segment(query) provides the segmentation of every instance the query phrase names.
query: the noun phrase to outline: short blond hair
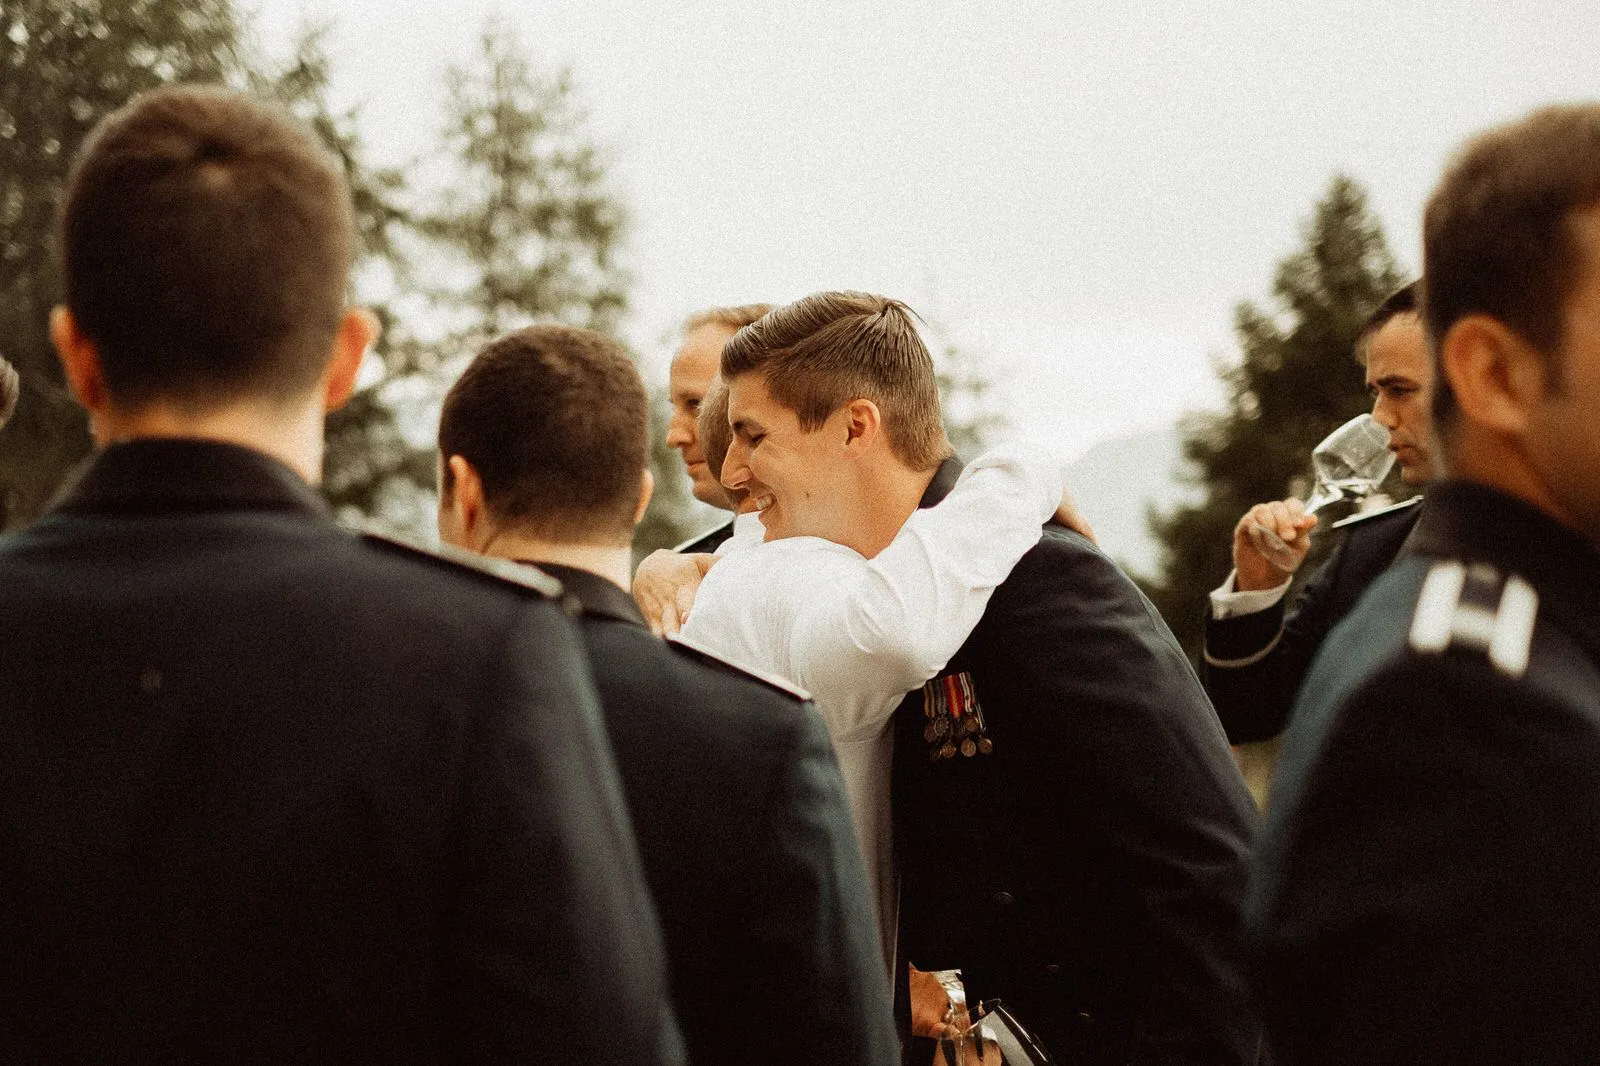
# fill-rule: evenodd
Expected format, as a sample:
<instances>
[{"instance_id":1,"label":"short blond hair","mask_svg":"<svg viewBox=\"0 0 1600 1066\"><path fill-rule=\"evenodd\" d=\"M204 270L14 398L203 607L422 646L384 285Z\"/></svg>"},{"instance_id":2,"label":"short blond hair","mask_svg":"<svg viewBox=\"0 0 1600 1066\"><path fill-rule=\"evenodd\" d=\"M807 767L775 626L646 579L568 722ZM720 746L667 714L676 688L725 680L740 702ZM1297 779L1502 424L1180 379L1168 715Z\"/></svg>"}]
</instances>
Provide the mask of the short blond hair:
<instances>
[{"instance_id":1,"label":"short blond hair","mask_svg":"<svg viewBox=\"0 0 1600 1066\"><path fill-rule=\"evenodd\" d=\"M750 303L745 305L712 307L692 314L686 320L682 332L686 334L707 325L718 325L736 331L756 321L772 310L775 305L768 303Z\"/></svg>"}]
</instances>

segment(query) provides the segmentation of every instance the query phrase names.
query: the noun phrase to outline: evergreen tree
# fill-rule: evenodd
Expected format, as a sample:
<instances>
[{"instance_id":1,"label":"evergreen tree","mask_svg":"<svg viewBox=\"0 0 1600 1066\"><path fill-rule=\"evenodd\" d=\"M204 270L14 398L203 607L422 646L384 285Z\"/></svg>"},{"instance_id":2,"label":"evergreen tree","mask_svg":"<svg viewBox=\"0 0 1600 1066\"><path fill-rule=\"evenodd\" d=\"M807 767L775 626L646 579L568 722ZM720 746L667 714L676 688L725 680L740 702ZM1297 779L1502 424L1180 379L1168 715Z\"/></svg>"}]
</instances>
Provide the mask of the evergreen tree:
<instances>
[{"instance_id":1,"label":"evergreen tree","mask_svg":"<svg viewBox=\"0 0 1600 1066\"><path fill-rule=\"evenodd\" d=\"M1184 449L1193 481L1205 491L1202 501L1164 516L1151 515L1152 528L1163 545L1163 575L1146 589L1190 654L1198 656L1208 593L1231 571L1232 529L1249 506L1304 490L1311 449L1333 428L1370 407L1360 368L1353 360L1353 341L1369 314L1402 282L1378 221L1370 211L1364 190L1352 179L1341 174L1334 178L1303 233L1303 247L1278 264L1273 289L1276 311L1263 310L1248 302L1238 305L1234 318L1241 356L1239 363L1221 372L1230 396L1226 412L1193 414L1184 420ZM1319 537L1313 553L1325 554L1328 537ZM1300 571L1307 575L1319 561L1313 556Z\"/></svg>"},{"instance_id":2,"label":"evergreen tree","mask_svg":"<svg viewBox=\"0 0 1600 1066\"><path fill-rule=\"evenodd\" d=\"M0 434L0 528L17 525L38 513L69 469L90 450L85 417L68 394L48 339L48 311L61 298L53 259L55 214L68 166L91 127L135 93L174 81L219 81L234 75L239 67L238 26L229 0L6 0L0 7L0 344L23 378L23 396L13 419Z\"/></svg>"}]
</instances>

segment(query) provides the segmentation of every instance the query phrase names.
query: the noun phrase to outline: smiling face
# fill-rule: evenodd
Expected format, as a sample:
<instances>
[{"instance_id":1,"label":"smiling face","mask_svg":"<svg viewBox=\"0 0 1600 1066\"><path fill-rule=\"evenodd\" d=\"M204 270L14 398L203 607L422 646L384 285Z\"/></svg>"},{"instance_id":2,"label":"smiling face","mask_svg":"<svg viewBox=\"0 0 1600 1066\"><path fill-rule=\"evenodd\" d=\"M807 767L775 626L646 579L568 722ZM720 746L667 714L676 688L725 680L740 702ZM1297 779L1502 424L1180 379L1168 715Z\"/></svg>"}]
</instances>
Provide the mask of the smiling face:
<instances>
[{"instance_id":1,"label":"smiling face","mask_svg":"<svg viewBox=\"0 0 1600 1066\"><path fill-rule=\"evenodd\" d=\"M1368 344L1366 375L1367 387L1374 397L1373 418L1390 431L1390 449L1395 453L1404 482L1415 487L1432 479L1430 401L1433 370L1422 323L1415 313L1403 313L1391 318L1371 338Z\"/></svg>"},{"instance_id":2,"label":"smiling face","mask_svg":"<svg viewBox=\"0 0 1600 1066\"><path fill-rule=\"evenodd\" d=\"M849 413L843 406L813 431L802 429L797 413L772 398L762 374L748 371L729 382L729 419L734 436L722 469L723 484L730 489L747 491L759 512L769 540L798 536L816 536L839 542L846 541L850 521L837 483L842 471Z\"/></svg>"},{"instance_id":3,"label":"smiling face","mask_svg":"<svg viewBox=\"0 0 1600 1066\"><path fill-rule=\"evenodd\" d=\"M736 330L718 323L708 323L689 331L671 365L669 373L669 393L672 410L667 436L668 445L680 451L692 482L692 493L700 501L726 507L727 500L707 467L696 429L696 419L700 406L717 371L723 345Z\"/></svg>"}]
</instances>

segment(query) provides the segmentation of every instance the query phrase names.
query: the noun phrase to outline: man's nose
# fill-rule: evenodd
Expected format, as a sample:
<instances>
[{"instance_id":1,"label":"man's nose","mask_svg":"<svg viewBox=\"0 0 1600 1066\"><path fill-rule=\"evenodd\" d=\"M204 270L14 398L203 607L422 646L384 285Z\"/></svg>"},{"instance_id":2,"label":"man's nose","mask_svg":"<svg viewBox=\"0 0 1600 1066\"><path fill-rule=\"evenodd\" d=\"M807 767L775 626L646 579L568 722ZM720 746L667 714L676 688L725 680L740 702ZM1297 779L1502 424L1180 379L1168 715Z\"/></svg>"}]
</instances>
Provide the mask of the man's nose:
<instances>
[{"instance_id":1,"label":"man's nose","mask_svg":"<svg viewBox=\"0 0 1600 1066\"><path fill-rule=\"evenodd\" d=\"M751 480L748 464L747 448L736 439L730 446L724 459L721 474L721 483L728 489L739 489Z\"/></svg>"},{"instance_id":2,"label":"man's nose","mask_svg":"<svg viewBox=\"0 0 1600 1066\"><path fill-rule=\"evenodd\" d=\"M670 418L666 436L666 441L669 447L678 448L685 448L693 444L695 439L694 421L681 411L674 410Z\"/></svg>"},{"instance_id":3,"label":"man's nose","mask_svg":"<svg viewBox=\"0 0 1600 1066\"><path fill-rule=\"evenodd\" d=\"M1374 403L1372 413L1373 419L1385 428L1393 432L1398 426L1398 419L1392 405L1381 393Z\"/></svg>"}]
</instances>

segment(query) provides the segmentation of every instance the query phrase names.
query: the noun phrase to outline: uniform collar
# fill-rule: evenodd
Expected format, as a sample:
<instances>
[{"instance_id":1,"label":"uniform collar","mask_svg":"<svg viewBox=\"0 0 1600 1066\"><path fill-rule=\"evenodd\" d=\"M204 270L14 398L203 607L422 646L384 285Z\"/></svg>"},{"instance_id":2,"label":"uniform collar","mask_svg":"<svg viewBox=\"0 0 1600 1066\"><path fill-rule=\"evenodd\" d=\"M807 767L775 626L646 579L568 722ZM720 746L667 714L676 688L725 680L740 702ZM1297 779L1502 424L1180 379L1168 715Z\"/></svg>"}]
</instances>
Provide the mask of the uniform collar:
<instances>
[{"instance_id":1,"label":"uniform collar","mask_svg":"<svg viewBox=\"0 0 1600 1066\"><path fill-rule=\"evenodd\" d=\"M1518 573L1534 587L1540 598L1540 613L1583 644L1600 663L1600 612L1595 591L1600 588L1600 547L1525 501L1475 482L1449 481L1429 490L1419 523L1406 542L1404 553L1490 563L1503 573Z\"/></svg>"},{"instance_id":2,"label":"uniform collar","mask_svg":"<svg viewBox=\"0 0 1600 1066\"><path fill-rule=\"evenodd\" d=\"M919 509L923 509L936 506L951 492L965 467L960 459L953 457L943 461L935 473L918 505Z\"/></svg>"},{"instance_id":3,"label":"uniform collar","mask_svg":"<svg viewBox=\"0 0 1600 1066\"><path fill-rule=\"evenodd\" d=\"M140 514L250 510L286 511L321 518L331 517L326 502L298 474L266 454L238 445L198 439L144 438L110 446L84 462L50 510L68 513Z\"/></svg>"},{"instance_id":4,"label":"uniform collar","mask_svg":"<svg viewBox=\"0 0 1600 1066\"><path fill-rule=\"evenodd\" d=\"M534 566L560 581L565 590L579 601L585 614L602 617L643 627L647 625L646 619L630 595L612 581L589 570L540 560L515 560L521 564Z\"/></svg>"}]
</instances>

